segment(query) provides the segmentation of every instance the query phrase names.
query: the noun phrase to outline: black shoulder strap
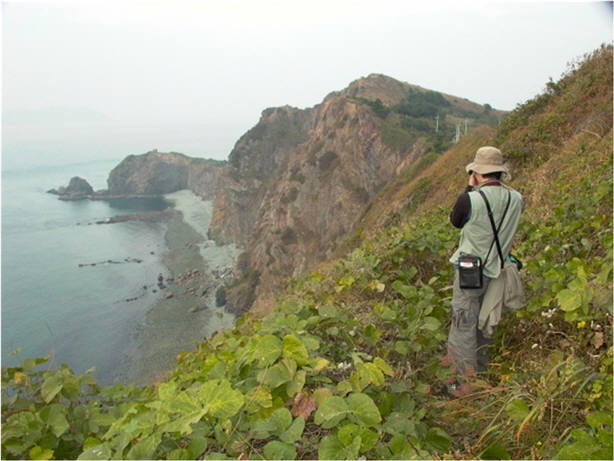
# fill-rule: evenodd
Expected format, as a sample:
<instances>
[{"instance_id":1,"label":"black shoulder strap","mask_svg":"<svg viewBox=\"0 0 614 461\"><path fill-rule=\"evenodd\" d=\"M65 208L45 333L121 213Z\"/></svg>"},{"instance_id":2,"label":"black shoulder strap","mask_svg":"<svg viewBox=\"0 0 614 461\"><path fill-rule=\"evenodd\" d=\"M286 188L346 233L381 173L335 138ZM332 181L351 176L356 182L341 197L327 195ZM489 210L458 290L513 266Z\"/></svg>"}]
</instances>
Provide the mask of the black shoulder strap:
<instances>
[{"instance_id":1,"label":"black shoulder strap","mask_svg":"<svg viewBox=\"0 0 614 461\"><path fill-rule=\"evenodd\" d=\"M498 232L501 227L509 207L511 200L511 193L508 189L508 198L506 206L500 222L498 228L495 224L493 214L489 203L484 192L480 189L478 191L482 197L485 202L487 209L488 214L494 235L494 243L496 243L498 253L500 258L501 264L501 268L505 267L504 266L504 260L500 244L498 237ZM488 258L492 249L492 243L490 248L485 260L484 265L485 265Z\"/></svg>"}]
</instances>

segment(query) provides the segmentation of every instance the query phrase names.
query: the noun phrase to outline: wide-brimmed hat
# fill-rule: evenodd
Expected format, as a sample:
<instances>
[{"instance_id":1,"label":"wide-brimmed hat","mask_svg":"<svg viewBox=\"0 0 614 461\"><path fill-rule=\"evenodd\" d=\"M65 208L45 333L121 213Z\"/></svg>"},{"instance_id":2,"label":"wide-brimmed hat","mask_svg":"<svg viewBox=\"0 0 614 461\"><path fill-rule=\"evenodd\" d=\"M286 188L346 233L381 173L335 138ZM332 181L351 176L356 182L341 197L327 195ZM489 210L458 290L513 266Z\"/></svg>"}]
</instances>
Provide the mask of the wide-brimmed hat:
<instances>
[{"instance_id":1,"label":"wide-brimmed hat","mask_svg":"<svg viewBox=\"0 0 614 461\"><path fill-rule=\"evenodd\" d=\"M510 177L510 173L508 165L504 161L502 152L497 148L490 146L484 146L477 149L474 161L466 166L466 171L468 172L473 171L482 175L497 172L501 172Z\"/></svg>"}]
</instances>

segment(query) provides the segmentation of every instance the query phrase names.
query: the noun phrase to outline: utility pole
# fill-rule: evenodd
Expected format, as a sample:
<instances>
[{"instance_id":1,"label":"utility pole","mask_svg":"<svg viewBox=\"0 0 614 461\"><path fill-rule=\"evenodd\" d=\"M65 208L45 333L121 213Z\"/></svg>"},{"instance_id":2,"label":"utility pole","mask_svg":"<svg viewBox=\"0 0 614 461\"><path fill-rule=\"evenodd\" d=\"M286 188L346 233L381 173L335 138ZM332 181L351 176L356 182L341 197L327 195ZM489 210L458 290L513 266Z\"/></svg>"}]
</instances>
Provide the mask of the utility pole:
<instances>
[{"instance_id":1,"label":"utility pole","mask_svg":"<svg viewBox=\"0 0 614 461\"><path fill-rule=\"evenodd\" d=\"M468 134L467 133L467 120L465 117L464 124L464 135Z\"/></svg>"},{"instance_id":2,"label":"utility pole","mask_svg":"<svg viewBox=\"0 0 614 461\"><path fill-rule=\"evenodd\" d=\"M461 126L460 122L457 122L456 125L456 129L455 142L456 144L459 140L460 138L460 126Z\"/></svg>"},{"instance_id":3,"label":"utility pole","mask_svg":"<svg viewBox=\"0 0 614 461\"><path fill-rule=\"evenodd\" d=\"M438 133L439 119L439 114L437 114L436 119L436 133Z\"/></svg>"}]
</instances>

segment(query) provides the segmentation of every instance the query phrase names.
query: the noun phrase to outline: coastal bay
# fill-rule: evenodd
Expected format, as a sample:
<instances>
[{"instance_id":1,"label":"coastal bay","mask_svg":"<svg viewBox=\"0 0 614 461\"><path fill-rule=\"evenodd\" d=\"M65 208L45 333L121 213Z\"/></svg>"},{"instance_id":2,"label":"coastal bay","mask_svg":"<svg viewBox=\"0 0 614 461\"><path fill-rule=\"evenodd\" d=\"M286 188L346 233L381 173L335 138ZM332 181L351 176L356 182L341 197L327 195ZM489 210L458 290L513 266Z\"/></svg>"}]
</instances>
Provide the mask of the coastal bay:
<instances>
[{"instance_id":1,"label":"coastal bay","mask_svg":"<svg viewBox=\"0 0 614 461\"><path fill-rule=\"evenodd\" d=\"M27 358L49 357L48 368L66 364L79 375L94 366L96 379L103 385L115 382L118 365L125 351L130 349L133 333L151 307L159 300L163 293L154 291L158 274L166 270L161 259L167 247L164 237L169 223L159 220L133 220L107 225L95 225L114 217L162 211L169 206L163 199L117 199L106 201L61 201L46 192L49 186L64 183L67 176L85 175L97 189L104 185L109 170L117 161L105 161L2 172L2 363L4 367L16 366Z\"/></svg>"}]
</instances>

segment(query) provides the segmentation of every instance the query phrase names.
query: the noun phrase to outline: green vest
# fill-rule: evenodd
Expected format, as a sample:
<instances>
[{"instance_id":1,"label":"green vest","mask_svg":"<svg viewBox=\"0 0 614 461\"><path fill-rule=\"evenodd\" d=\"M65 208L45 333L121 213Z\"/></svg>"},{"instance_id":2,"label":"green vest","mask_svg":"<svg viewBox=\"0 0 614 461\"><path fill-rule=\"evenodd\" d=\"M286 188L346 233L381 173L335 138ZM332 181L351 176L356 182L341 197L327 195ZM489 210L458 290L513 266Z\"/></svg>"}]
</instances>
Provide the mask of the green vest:
<instances>
[{"instance_id":1,"label":"green vest","mask_svg":"<svg viewBox=\"0 0 614 461\"><path fill-rule=\"evenodd\" d=\"M471 211L469 219L462 228L460 235L459 247L450 259L452 263L457 264L459 255L463 253L480 257L485 264L483 268L483 274L490 278L497 278L501 270L501 263L494 239L494 235L484 200L478 191L480 188L486 196L492 211L496 226L500 225L502 216L508 200L508 193L510 198L510 204L498 233L499 240L504 260L508 257L514 235L516 231L522 209L522 195L508 186L486 186L482 185L469 192L471 204ZM490 249L490 253L486 259Z\"/></svg>"}]
</instances>

